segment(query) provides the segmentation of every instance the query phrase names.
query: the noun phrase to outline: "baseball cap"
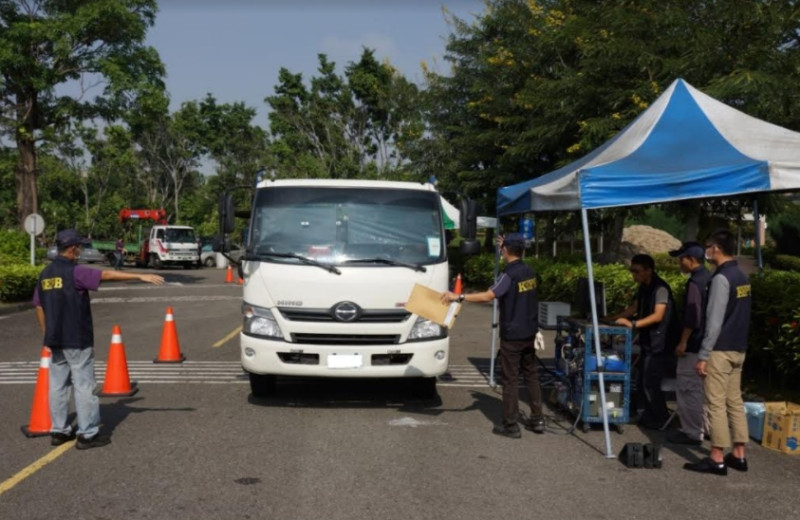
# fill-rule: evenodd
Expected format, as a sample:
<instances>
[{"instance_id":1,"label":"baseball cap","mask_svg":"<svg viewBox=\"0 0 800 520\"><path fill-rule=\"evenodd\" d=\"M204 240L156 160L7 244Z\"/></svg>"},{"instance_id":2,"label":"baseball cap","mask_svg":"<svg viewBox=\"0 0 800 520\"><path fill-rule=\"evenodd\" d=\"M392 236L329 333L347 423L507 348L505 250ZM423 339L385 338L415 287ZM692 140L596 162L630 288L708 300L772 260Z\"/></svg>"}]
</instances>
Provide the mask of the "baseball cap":
<instances>
[{"instance_id":1,"label":"baseball cap","mask_svg":"<svg viewBox=\"0 0 800 520\"><path fill-rule=\"evenodd\" d=\"M693 257L700 260L704 259L704 248L699 243L691 241L692 242L684 242L679 249L670 251L669 252L670 257L676 257L680 258L685 257Z\"/></svg>"},{"instance_id":2,"label":"baseball cap","mask_svg":"<svg viewBox=\"0 0 800 520\"><path fill-rule=\"evenodd\" d=\"M84 237L74 229L67 229L59 232L56 236L56 244L59 249L64 249L76 245L90 245L90 241Z\"/></svg>"},{"instance_id":3,"label":"baseball cap","mask_svg":"<svg viewBox=\"0 0 800 520\"><path fill-rule=\"evenodd\" d=\"M524 249L525 245L525 240L524 236L520 233L510 233L504 236L503 245L509 247Z\"/></svg>"}]
</instances>

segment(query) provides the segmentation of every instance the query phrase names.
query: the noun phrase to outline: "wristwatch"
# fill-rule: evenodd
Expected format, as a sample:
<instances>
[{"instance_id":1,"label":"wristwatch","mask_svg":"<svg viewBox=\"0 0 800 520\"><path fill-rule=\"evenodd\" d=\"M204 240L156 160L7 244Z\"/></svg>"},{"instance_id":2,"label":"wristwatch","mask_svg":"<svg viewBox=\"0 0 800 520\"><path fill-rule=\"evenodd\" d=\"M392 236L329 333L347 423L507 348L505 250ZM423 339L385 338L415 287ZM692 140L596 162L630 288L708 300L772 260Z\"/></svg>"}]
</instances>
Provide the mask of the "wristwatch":
<instances>
[{"instance_id":1,"label":"wristwatch","mask_svg":"<svg viewBox=\"0 0 800 520\"><path fill-rule=\"evenodd\" d=\"M631 320L632 328L632 329L636 329L636 320Z\"/></svg>"},{"instance_id":2,"label":"wristwatch","mask_svg":"<svg viewBox=\"0 0 800 520\"><path fill-rule=\"evenodd\" d=\"M462 294L458 295L458 302L460 303L465 301L465 294Z\"/></svg>"}]
</instances>

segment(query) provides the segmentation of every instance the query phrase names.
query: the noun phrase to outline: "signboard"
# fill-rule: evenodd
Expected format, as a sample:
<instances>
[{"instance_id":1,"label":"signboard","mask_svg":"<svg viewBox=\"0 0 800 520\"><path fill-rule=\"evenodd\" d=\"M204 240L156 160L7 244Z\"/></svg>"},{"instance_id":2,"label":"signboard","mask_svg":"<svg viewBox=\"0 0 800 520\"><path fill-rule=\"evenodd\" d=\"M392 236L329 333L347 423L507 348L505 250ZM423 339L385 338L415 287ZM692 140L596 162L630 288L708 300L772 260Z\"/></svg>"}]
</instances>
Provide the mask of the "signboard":
<instances>
[{"instance_id":1,"label":"signboard","mask_svg":"<svg viewBox=\"0 0 800 520\"><path fill-rule=\"evenodd\" d=\"M30 261L31 265L35 265L35 242L34 237L39 235L44 231L45 225L44 218L40 215L35 213L27 216L24 221L24 228L30 236Z\"/></svg>"}]
</instances>

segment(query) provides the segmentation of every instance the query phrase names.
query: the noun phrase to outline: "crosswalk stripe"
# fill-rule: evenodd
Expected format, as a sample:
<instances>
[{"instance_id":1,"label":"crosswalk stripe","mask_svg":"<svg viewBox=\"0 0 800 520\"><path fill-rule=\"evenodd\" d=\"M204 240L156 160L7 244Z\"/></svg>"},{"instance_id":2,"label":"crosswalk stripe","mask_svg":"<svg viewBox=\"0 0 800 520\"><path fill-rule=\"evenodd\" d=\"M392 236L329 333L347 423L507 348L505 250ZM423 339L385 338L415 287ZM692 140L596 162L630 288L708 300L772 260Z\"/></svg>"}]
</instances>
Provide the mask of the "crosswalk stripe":
<instances>
[{"instance_id":1,"label":"crosswalk stripe","mask_svg":"<svg viewBox=\"0 0 800 520\"><path fill-rule=\"evenodd\" d=\"M248 383L248 377L238 361L187 361L179 365L171 365L155 364L151 361L128 361L129 378L139 384L148 383L160 384L169 383L207 383L212 384L235 383ZM488 387L489 365L452 365L447 372L438 378L439 386L468 387ZM25 362L0 362L0 385L9 384L36 384L39 362L27 361ZM96 361L95 366L96 379L102 382L106 371L106 364L102 361ZM291 384L303 379L281 378L281 383Z\"/></svg>"}]
</instances>

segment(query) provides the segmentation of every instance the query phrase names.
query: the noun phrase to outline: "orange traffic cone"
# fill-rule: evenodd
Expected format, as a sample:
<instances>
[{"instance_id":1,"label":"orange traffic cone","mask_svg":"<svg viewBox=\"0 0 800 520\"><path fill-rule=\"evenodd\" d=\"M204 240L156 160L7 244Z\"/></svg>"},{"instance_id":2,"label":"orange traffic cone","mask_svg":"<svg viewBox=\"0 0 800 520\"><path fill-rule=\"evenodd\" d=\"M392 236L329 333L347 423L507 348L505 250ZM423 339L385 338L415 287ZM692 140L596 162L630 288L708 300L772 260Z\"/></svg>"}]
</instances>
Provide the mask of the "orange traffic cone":
<instances>
[{"instance_id":1,"label":"orange traffic cone","mask_svg":"<svg viewBox=\"0 0 800 520\"><path fill-rule=\"evenodd\" d=\"M159 355L154 361L154 363L182 363L186 358L180 351L178 337L174 319L172 307L167 307L165 321L163 326L161 343Z\"/></svg>"},{"instance_id":2,"label":"orange traffic cone","mask_svg":"<svg viewBox=\"0 0 800 520\"><path fill-rule=\"evenodd\" d=\"M462 283L462 278L460 272L457 276L454 291L453 289L454 294L458 295L462 294L463 290Z\"/></svg>"},{"instance_id":3,"label":"orange traffic cone","mask_svg":"<svg viewBox=\"0 0 800 520\"><path fill-rule=\"evenodd\" d=\"M225 281L227 283L233 283L234 279L233 278L233 272L230 263L227 267L227 269Z\"/></svg>"},{"instance_id":4,"label":"orange traffic cone","mask_svg":"<svg viewBox=\"0 0 800 520\"><path fill-rule=\"evenodd\" d=\"M243 285L244 281L242 277L238 277L237 282L238 285Z\"/></svg>"},{"instance_id":5,"label":"orange traffic cone","mask_svg":"<svg viewBox=\"0 0 800 520\"><path fill-rule=\"evenodd\" d=\"M20 427L23 433L28 438L50 435L52 425L49 407L49 371L51 359L51 352L47 347L43 347L41 357L34 394L32 409L28 425Z\"/></svg>"},{"instance_id":6,"label":"orange traffic cone","mask_svg":"<svg viewBox=\"0 0 800 520\"><path fill-rule=\"evenodd\" d=\"M133 395L139 390L131 385L124 346L121 335L121 328L115 324L112 329L112 337L110 345L104 383L101 391L97 396L106 397L129 396Z\"/></svg>"}]
</instances>

